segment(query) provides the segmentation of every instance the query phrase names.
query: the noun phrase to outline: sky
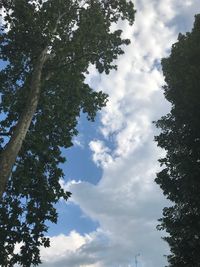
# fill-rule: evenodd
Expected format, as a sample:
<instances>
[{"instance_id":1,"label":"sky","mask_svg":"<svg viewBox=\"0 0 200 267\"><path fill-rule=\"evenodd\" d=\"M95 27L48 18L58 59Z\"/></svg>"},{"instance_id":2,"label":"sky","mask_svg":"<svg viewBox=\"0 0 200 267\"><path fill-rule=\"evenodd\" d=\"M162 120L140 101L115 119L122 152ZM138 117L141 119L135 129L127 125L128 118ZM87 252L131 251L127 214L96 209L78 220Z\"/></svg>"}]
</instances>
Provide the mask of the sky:
<instances>
[{"instance_id":1,"label":"sky","mask_svg":"<svg viewBox=\"0 0 200 267\"><path fill-rule=\"evenodd\" d=\"M49 225L49 234L51 241L51 247L47 249L42 248L41 253L43 262L42 267L158 267L165 267L166 259L163 255L170 253L167 245L160 237L166 234L156 230L157 221L162 215L162 208L169 205L158 186L154 181L156 174L160 169L157 160L163 156L164 152L155 145L154 138L158 131L152 123L170 110L170 106L164 98L162 88L164 81L160 64L160 59L169 55L171 45L176 42L179 31L183 33L191 30L194 19L194 15L200 12L199 0L134 0L137 11L134 25L131 27L124 23L119 26L123 29L123 36L131 39L131 45L125 48L125 53L117 60L118 70L111 72L109 76L98 74L92 66L86 81L96 90L101 90L109 94L109 101L106 107L99 113L95 123L88 122L82 113L78 127L80 133L74 140L74 147L64 151L68 161L63 166L65 178L61 183L64 188L72 192L72 196L68 202L61 201L57 206L59 216L58 225Z\"/></svg>"}]
</instances>

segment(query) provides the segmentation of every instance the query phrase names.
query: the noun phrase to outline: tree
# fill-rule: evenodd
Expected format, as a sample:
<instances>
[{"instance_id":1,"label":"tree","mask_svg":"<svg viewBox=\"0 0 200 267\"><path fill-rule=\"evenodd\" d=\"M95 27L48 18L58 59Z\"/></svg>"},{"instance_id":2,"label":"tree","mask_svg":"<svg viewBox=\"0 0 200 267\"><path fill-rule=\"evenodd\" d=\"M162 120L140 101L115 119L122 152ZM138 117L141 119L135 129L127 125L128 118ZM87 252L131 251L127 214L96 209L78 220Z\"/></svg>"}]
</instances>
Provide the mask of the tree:
<instances>
[{"instance_id":1,"label":"tree","mask_svg":"<svg viewBox=\"0 0 200 267\"><path fill-rule=\"evenodd\" d=\"M0 125L0 195L1 199L0 208L0 266L12 266L17 263L23 266L39 265L40 261L39 246L49 246L49 239L45 236L47 220L56 223L57 215L54 204L61 198L68 199L70 193L62 190L59 180L64 176L59 164L66 161L61 152L62 148L67 148L72 145L72 137L77 134L76 125L81 111L88 114L88 119L93 121L98 110L105 106L108 96L102 92L96 92L85 83L85 77L91 64L95 65L99 72L109 74L110 70L117 68L113 62L119 55L123 54L122 46L129 44L129 40L121 38L122 30L111 30L111 26L121 20L126 20L133 25L135 11L132 1L120 0L46 0L0 0L0 7L3 11L4 15L0 33L0 58L5 61L6 66L0 73L0 86L1 100L0 109L2 114ZM16 252L16 244L20 245L20 250Z\"/></svg>"},{"instance_id":2,"label":"tree","mask_svg":"<svg viewBox=\"0 0 200 267\"><path fill-rule=\"evenodd\" d=\"M194 26L191 32L184 35L180 34L177 41L172 47L171 53L169 57L162 60L162 66L166 84L163 89L164 89L165 98L171 103L171 112L156 122L156 126L161 129L160 135L155 138L159 146L166 150L166 156L159 161L163 167L162 171L157 174L156 183L159 184L163 192L172 203L172 206L164 208L162 217L158 229L165 230L169 234L164 238L170 246L171 253L168 257L169 267L184 267L200 266L200 164L200 101L199 103L200 95L200 15L196 15L195 18Z\"/></svg>"}]
</instances>

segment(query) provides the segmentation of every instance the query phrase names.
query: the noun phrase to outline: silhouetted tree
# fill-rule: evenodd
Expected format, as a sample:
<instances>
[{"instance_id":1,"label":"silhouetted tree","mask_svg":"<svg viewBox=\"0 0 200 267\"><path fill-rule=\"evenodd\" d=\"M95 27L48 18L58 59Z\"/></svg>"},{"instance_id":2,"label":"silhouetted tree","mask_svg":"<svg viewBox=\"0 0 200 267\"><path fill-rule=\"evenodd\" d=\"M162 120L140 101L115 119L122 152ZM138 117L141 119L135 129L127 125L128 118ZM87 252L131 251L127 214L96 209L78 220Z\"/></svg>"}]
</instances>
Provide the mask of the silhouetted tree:
<instances>
[{"instance_id":1,"label":"silhouetted tree","mask_svg":"<svg viewBox=\"0 0 200 267\"><path fill-rule=\"evenodd\" d=\"M177 42L173 44L170 56L162 60L162 65L166 83L164 90L165 97L171 104L171 112L156 122L156 126L161 129L160 135L155 138L159 146L166 150L166 156L159 161L163 167L162 171L157 174L156 183L159 184L167 198L172 201L172 206L164 208L163 212L163 216L160 220L161 225L157 228L166 230L168 235L164 238L168 243L170 247L171 253L168 257L169 267L195 267L200 266L200 170L200 15L196 15L193 30L185 35L180 34Z\"/></svg>"}]
</instances>

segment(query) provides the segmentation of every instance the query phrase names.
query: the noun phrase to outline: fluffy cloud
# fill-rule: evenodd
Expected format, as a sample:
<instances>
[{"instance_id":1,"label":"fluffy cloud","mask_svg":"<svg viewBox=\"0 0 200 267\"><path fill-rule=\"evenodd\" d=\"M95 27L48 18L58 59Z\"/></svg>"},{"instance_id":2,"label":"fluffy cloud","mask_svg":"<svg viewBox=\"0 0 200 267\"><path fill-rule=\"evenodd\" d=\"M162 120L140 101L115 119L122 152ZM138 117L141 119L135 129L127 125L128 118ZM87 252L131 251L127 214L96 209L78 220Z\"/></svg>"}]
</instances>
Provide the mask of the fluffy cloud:
<instances>
[{"instance_id":1,"label":"fluffy cloud","mask_svg":"<svg viewBox=\"0 0 200 267\"><path fill-rule=\"evenodd\" d=\"M68 267L66 266L74 267L102 267L101 260L103 254L107 247L107 242L106 238L104 234L101 230L97 229L94 233L91 233L87 235L82 235L73 230L69 235L60 234L62 235L51 237L50 239L51 243L51 247L47 248L41 248L41 254L43 262L42 267Z\"/></svg>"},{"instance_id":2,"label":"fluffy cloud","mask_svg":"<svg viewBox=\"0 0 200 267\"><path fill-rule=\"evenodd\" d=\"M161 217L162 208L168 204L162 195L162 193L154 182L155 174L159 168L157 159L162 156L163 151L159 150L153 140L156 130L151 123L169 110L169 106L165 101L161 89L164 82L160 68L160 59L168 55L171 46L175 41L179 32L191 29L194 14L200 11L199 0L189 0L185 1L179 0L137 0L136 4L137 12L136 21L133 28L123 23L124 35L132 39L132 44L126 48L126 54L118 60L119 67L117 72L112 72L109 77L102 75L100 81L98 75L92 70L88 81L94 86L108 93L110 97L107 107L102 111L100 128L102 135L102 140L94 140L90 141L90 147L93 152L93 159L96 164L101 166L103 170L103 175L97 186L86 182L72 182L65 185L73 194L72 200L75 204L79 205L85 214L100 224L100 229L86 237L81 236L76 233L79 245L74 247L75 240L71 237L55 237L55 244L61 244L60 238L62 239L62 245L56 248L59 254L57 257L52 249L51 253L56 261L43 266L93 266L97 267L124 266L134 266L134 256L140 253L138 260L138 267L157 267L164 266L165 262L164 254L168 253L168 247L161 239L161 233L156 231L157 218ZM69 242L73 248L68 252Z\"/></svg>"},{"instance_id":3,"label":"fluffy cloud","mask_svg":"<svg viewBox=\"0 0 200 267\"><path fill-rule=\"evenodd\" d=\"M126 267L137 252L141 253L140 261L143 261L144 266L160 266L164 265L164 260L161 256L167 251L167 247L160 239L160 235L155 229L157 223L155 219L159 218L162 207L166 204L161 194L156 186L152 183L156 170L156 157L152 158L153 154L157 155L155 148L150 144L146 143L139 149L133 155L123 158L118 158L112 163L104 169L104 174L102 179L99 184L95 186L85 182L68 184L68 188L73 192L73 200L76 204L80 205L83 211L93 219L99 221L102 230L109 240L106 251L102 256L103 266L113 266L119 264ZM88 245L88 252L93 247Z\"/></svg>"},{"instance_id":4,"label":"fluffy cloud","mask_svg":"<svg viewBox=\"0 0 200 267\"><path fill-rule=\"evenodd\" d=\"M103 142L100 140L94 140L89 143L89 146L93 153L93 161L99 166L105 167L110 164L113 160L112 155L111 157L110 152L111 150L107 147L105 146L104 142Z\"/></svg>"}]
</instances>

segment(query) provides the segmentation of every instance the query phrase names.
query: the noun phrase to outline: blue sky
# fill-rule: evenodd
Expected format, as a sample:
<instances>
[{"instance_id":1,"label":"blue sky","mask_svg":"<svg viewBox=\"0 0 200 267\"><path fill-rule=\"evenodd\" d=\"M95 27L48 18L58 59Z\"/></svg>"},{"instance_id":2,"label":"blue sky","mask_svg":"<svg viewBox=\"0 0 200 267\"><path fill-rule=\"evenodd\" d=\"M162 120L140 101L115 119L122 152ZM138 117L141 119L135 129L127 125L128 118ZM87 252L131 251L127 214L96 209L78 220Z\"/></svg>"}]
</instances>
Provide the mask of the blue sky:
<instances>
[{"instance_id":1,"label":"blue sky","mask_svg":"<svg viewBox=\"0 0 200 267\"><path fill-rule=\"evenodd\" d=\"M124 37L132 39L131 45L125 48L125 53L117 61L119 71L112 71L109 76L103 74L99 75L94 68L90 68L87 82L96 90L101 90L109 94L109 101L106 107L99 113L95 123L88 122L82 113L78 127L80 133L74 140L74 147L62 152L67 156L67 162L62 166L66 177L61 183L64 188L72 192L72 196L68 202L61 201L57 206L59 214L58 225L50 224L48 234L51 239L51 247L47 249L40 249L43 261L42 267L135 267L135 256L139 254L137 267L165 267L166 259L162 256L168 253L168 247L161 238L164 234L156 230L157 221L162 215L162 208L169 204L164 197L158 186L154 183L155 173L159 171L159 165L157 161L165 152L158 148L153 140L158 131L154 126L152 122L168 112L170 107L163 97L162 88L164 81L160 66L160 59L169 55L171 46L176 41L179 32L183 33L191 30L194 19L194 15L200 12L199 0L134 0L137 11L135 24L131 27L124 23L119 25L123 30Z\"/></svg>"},{"instance_id":2,"label":"blue sky","mask_svg":"<svg viewBox=\"0 0 200 267\"><path fill-rule=\"evenodd\" d=\"M125 49L125 54L118 59L118 72L112 72L109 76L97 74L94 69L90 67L90 73L87 78L87 82L97 90L102 90L110 95L107 107L101 111L95 123L88 123L82 115L79 124L80 135L76 138L74 147L65 152L69 162L63 165L65 173L65 179L62 183L63 187L72 192L72 197L68 203L61 202L58 206L60 217L57 226L50 225L49 234L51 238L51 248L41 250L43 261L42 266L65 267L135 267L135 255L140 254L138 258L138 267L165 267L166 259L162 256L170 251L160 236L165 235L156 230L157 221L162 215L162 208L169 204L163 196L162 192L154 182L155 174L160 168L157 160L165 153L157 147L153 140L158 131L151 122L168 112L170 107L163 97L162 88L164 81L160 66L161 58L168 56L172 44L176 41L179 32L183 33L191 30L194 19L194 15L200 12L199 0L135 0L137 12L135 24L132 28L125 23L119 25L123 30L124 36L131 39L131 45Z\"/></svg>"},{"instance_id":3,"label":"blue sky","mask_svg":"<svg viewBox=\"0 0 200 267\"><path fill-rule=\"evenodd\" d=\"M63 151L63 156L64 154L68 162L64 164L62 166L65 176L65 181L75 180L77 181L83 180L93 184L97 184L101 178L102 174L102 169L95 164L92 159L92 152L89 147L89 143L92 138L98 138L100 134L98 129L99 121L98 115L95 122L89 122L87 119L85 114L81 114L78 127L79 134L74 140L74 146L68 149ZM93 231L99 227L99 223L96 221L90 219L87 215L83 213L80 207L72 202L66 203L62 201L57 205L57 210L59 214L58 224L49 224L49 230L48 234L51 236L57 235L61 233L69 234L72 230L76 229L82 235Z\"/></svg>"}]
</instances>

